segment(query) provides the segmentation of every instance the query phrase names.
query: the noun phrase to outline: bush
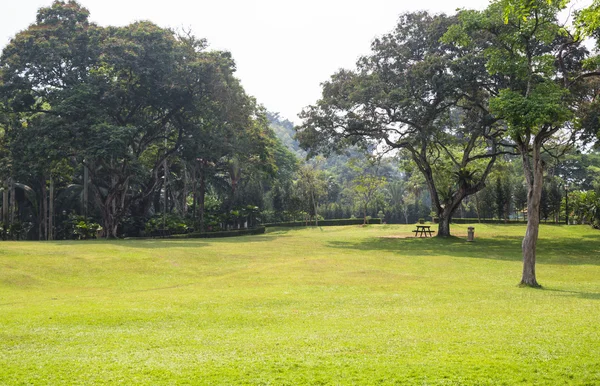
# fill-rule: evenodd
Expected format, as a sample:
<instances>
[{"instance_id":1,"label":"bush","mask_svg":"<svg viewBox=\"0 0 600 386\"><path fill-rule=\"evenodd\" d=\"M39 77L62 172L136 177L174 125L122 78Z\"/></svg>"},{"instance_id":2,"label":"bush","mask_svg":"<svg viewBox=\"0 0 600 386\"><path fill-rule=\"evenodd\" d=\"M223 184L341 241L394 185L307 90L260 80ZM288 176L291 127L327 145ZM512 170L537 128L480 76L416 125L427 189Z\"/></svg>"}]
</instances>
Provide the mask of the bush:
<instances>
[{"instance_id":1,"label":"bush","mask_svg":"<svg viewBox=\"0 0 600 386\"><path fill-rule=\"evenodd\" d=\"M148 235L159 230L167 230L174 234L178 234L187 233L188 227L184 220L179 215L175 214L167 214L166 216L160 215L156 215L146 222L144 228L146 235Z\"/></svg>"},{"instance_id":2,"label":"bush","mask_svg":"<svg viewBox=\"0 0 600 386\"><path fill-rule=\"evenodd\" d=\"M266 228L263 226L255 228L247 229L241 229L228 231L206 232L197 232L185 234L174 235L173 238L210 238L231 237L238 236L251 235L264 234Z\"/></svg>"},{"instance_id":3,"label":"bush","mask_svg":"<svg viewBox=\"0 0 600 386\"><path fill-rule=\"evenodd\" d=\"M10 239L15 240L19 240L28 232L31 227L31 223L22 223L17 221L11 224L0 223L0 237L2 240L6 240Z\"/></svg>"},{"instance_id":4,"label":"bush","mask_svg":"<svg viewBox=\"0 0 600 386\"><path fill-rule=\"evenodd\" d=\"M503 224L507 223L520 224L525 224L528 222L524 220L509 220L506 222L502 219L483 219L479 220L476 218L453 218L451 223L458 224L470 224L474 223L491 224ZM439 223L438 218L433 218L434 223Z\"/></svg>"},{"instance_id":5,"label":"bush","mask_svg":"<svg viewBox=\"0 0 600 386\"><path fill-rule=\"evenodd\" d=\"M318 225L321 226L333 226L356 225L363 225L363 219L352 218L350 219L341 219L323 220L319 220ZM271 223L263 224L263 226L268 227L291 227L310 226L314 226L314 221L307 222L303 221L292 221L294 222L289 222ZM382 220L378 218L372 218L367 221L368 224L381 224Z\"/></svg>"},{"instance_id":6,"label":"bush","mask_svg":"<svg viewBox=\"0 0 600 386\"><path fill-rule=\"evenodd\" d=\"M31 226L27 227L23 224L20 222L15 222L7 228L10 235L13 240L20 240L22 236L22 235L26 234L28 230Z\"/></svg>"},{"instance_id":7,"label":"bush","mask_svg":"<svg viewBox=\"0 0 600 386\"><path fill-rule=\"evenodd\" d=\"M74 215L70 215L69 218L73 228L73 235L78 239L92 239L97 237L97 233L103 229L99 224L88 219L83 216Z\"/></svg>"},{"instance_id":8,"label":"bush","mask_svg":"<svg viewBox=\"0 0 600 386\"><path fill-rule=\"evenodd\" d=\"M7 239L9 235L9 226L8 224L0 223L0 236L2 240L7 240Z\"/></svg>"},{"instance_id":9,"label":"bush","mask_svg":"<svg viewBox=\"0 0 600 386\"><path fill-rule=\"evenodd\" d=\"M233 208L229 213L223 214L223 222L226 226L239 229L243 228L245 222L250 229L256 225L256 219L260 209L257 206L249 205L246 206L238 207Z\"/></svg>"}]
</instances>

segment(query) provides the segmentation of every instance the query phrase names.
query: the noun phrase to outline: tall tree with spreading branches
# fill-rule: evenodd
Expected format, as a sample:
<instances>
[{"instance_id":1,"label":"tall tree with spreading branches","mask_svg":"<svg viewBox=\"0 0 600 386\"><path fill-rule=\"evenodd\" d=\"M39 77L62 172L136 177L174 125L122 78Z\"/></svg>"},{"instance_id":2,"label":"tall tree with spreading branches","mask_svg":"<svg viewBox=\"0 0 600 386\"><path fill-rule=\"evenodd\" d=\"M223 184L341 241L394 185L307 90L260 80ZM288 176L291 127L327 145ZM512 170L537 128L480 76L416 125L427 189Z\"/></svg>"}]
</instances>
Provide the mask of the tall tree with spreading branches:
<instances>
[{"instance_id":1,"label":"tall tree with spreading branches","mask_svg":"<svg viewBox=\"0 0 600 386\"><path fill-rule=\"evenodd\" d=\"M394 31L374 40L371 54L360 59L355 70L341 70L324 83L322 97L316 104L305 109L301 115L304 123L297 128L300 144L313 153L326 152L348 145L361 144L388 150L400 150L407 153L424 177L431 196L433 208L439 220L438 236L449 236L451 219L464 198L482 189L498 155L503 152L498 143L505 131L490 114L487 101L499 86L497 80L486 72L485 59L481 53L486 42L480 41L460 48L453 44L443 42L441 38L456 21L454 17L417 12L402 15ZM441 160L449 166L438 169Z\"/></svg>"},{"instance_id":2,"label":"tall tree with spreading branches","mask_svg":"<svg viewBox=\"0 0 600 386\"><path fill-rule=\"evenodd\" d=\"M525 286L539 287L536 277L535 266L540 217L540 205L545 164L542 154L545 150L556 156L568 146L585 123L578 111L582 107L588 106L598 97L590 90L590 80L599 75L597 59L591 58L583 43L582 34L565 28L558 20L559 13L568 5L564 0L495 0L485 11L463 11L459 17L461 24L454 26L447 35L460 46L469 45L473 37L483 38L489 43L484 52L487 61L486 66L490 74L503 79L505 85L490 100L491 111L507 125L506 139L516 150L521 157L527 186L527 229L522 245L524 263L521 284Z\"/></svg>"}]
</instances>

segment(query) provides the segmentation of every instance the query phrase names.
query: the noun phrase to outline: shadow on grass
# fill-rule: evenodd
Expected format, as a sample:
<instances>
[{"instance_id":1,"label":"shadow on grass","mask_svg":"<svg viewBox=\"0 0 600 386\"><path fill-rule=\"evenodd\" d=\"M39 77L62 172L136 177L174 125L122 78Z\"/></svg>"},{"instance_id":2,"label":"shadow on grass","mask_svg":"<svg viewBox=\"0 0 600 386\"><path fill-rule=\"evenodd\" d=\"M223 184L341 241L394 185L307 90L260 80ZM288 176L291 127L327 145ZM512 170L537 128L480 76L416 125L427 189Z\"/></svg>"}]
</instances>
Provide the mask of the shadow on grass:
<instances>
[{"instance_id":1,"label":"shadow on grass","mask_svg":"<svg viewBox=\"0 0 600 386\"><path fill-rule=\"evenodd\" d=\"M268 227L266 230L265 234L272 235L283 236L287 236L295 230L297 231L299 229L295 228L274 227Z\"/></svg>"},{"instance_id":2,"label":"shadow on grass","mask_svg":"<svg viewBox=\"0 0 600 386\"><path fill-rule=\"evenodd\" d=\"M358 242L333 241L328 244L333 248L352 249L366 251L383 251L400 254L406 256L424 256L445 255L463 258L474 258L511 261L522 261L521 244L523 236L497 236L493 238L477 238L475 242L471 243L462 238L455 237L441 238L371 238ZM539 238L537 248L537 264L590 265L600 265L600 233L596 235L585 235L581 238L574 239L556 238Z\"/></svg>"},{"instance_id":3,"label":"shadow on grass","mask_svg":"<svg viewBox=\"0 0 600 386\"><path fill-rule=\"evenodd\" d=\"M162 239L125 239L106 239L84 240L54 241L47 241L44 243L61 246L85 246L87 245L96 247L107 246L124 246L128 248L148 249L159 248L178 248L182 247L191 248L197 248L209 246L211 244L204 240L199 242L199 239L172 239L164 238Z\"/></svg>"},{"instance_id":4,"label":"shadow on grass","mask_svg":"<svg viewBox=\"0 0 600 386\"><path fill-rule=\"evenodd\" d=\"M543 287L545 288L542 288L543 291L558 292L558 293L565 294L565 296L571 296L578 297L583 299L596 300L600 300L600 293L594 293L577 291L567 290L553 289Z\"/></svg>"},{"instance_id":5,"label":"shadow on grass","mask_svg":"<svg viewBox=\"0 0 600 386\"><path fill-rule=\"evenodd\" d=\"M237 244L243 243L272 241L277 238L262 236L241 236L239 237L229 237L206 239L172 239L168 238L158 239L130 239L122 240L118 239L108 240L104 239L96 240L79 240L57 241L46 241L45 243L64 246L81 246L85 245L96 246L123 246L129 248L145 249L164 248L198 248L207 247L212 244L225 241Z\"/></svg>"},{"instance_id":6,"label":"shadow on grass","mask_svg":"<svg viewBox=\"0 0 600 386\"><path fill-rule=\"evenodd\" d=\"M247 235L245 236L214 238L157 238L148 238L112 239L75 240L61 241L45 241L45 243L62 246L81 246L86 245L103 246L125 246L129 248L140 248L144 249L165 248L197 248L206 247L216 242L220 242L225 241L233 243L262 242L273 241L277 238L261 235Z\"/></svg>"}]
</instances>

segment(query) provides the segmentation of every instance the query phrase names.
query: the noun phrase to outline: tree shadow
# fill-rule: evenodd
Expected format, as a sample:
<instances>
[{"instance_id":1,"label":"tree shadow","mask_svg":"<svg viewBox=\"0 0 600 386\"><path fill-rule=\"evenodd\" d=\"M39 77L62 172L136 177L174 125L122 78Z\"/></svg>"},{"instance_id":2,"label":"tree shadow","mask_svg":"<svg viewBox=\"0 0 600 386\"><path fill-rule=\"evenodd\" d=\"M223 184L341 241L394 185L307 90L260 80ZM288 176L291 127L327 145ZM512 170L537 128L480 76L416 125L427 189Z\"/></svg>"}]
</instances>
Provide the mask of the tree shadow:
<instances>
[{"instance_id":1,"label":"tree shadow","mask_svg":"<svg viewBox=\"0 0 600 386\"><path fill-rule=\"evenodd\" d=\"M291 236L290 233L294 230L294 228L274 227L268 227L266 230L265 234L271 235L284 236ZM297 229L295 229L295 230L299 230Z\"/></svg>"},{"instance_id":2,"label":"tree shadow","mask_svg":"<svg viewBox=\"0 0 600 386\"><path fill-rule=\"evenodd\" d=\"M99 246L103 245L108 246L125 246L129 248L143 249L166 248L199 248L206 247L216 242L228 241L234 243L259 242L274 241L276 237L261 235L245 235L243 236L212 238L139 238L115 239L70 240L50 241L45 241L45 243L62 246L71 246L90 245Z\"/></svg>"},{"instance_id":3,"label":"tree shadow","mask_svg":"<svg viewBox=\"0 0 600 386\"><path fill-rule=\"evenodd\" d=\"M572 296L584 299L595 300L600 300L600 293L595 293L576 291L568 290L554 289L543 287L542 290L545 291L556 292L565 294L565 296Z\"/></svg>"},{"instance_id":4,"label":"tree shadow","mask_svg":"<svg viewBox=\"0 0 600 386\"><path fill-rule=\"evenodd\" d=\"M167 248L199 248L207 246L211 244L204 239L200 242L199 239L171 239L167 238L147 239L105 239L83 240L53 241L47 241L44 243L61 246L83 246L87 245L94 246L126 246L127 248L142 249Z\"/></svg>"},{"instance_id":5,"label":"tree shadow","mask_svg":"<svg viewBox=\"0 0 600 386\"><path fill-rule=\"evenodd\" d=\"M470 258L512 261L522 261L521 245L523 236L496 236L492 238L478 238L473 242L468 242L463 238L454 237L442 238L437 237L429 238L371 238L356 242L348 241L332 241L328 244L333 248L352 249L372 252L381 251L400 254L404 256L423 256L446 255L463 258ZM537 264L579 265L600 265L600 233L597 235L585 235L577 239L551 238L539 238L537 248Z\"/></svg>"}]
</instances>

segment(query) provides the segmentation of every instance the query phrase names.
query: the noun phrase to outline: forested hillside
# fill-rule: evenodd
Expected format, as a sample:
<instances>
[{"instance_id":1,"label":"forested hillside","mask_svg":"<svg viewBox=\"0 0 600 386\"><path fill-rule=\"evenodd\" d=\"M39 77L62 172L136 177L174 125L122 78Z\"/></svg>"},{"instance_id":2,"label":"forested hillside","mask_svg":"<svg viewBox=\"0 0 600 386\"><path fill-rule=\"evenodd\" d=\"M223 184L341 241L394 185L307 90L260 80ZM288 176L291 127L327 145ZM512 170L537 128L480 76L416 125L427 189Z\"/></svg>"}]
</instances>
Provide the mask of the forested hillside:
<instances>
[{"instance_id":1,"label":"forested hillside","mask_svg":"<svg viewBox=\"0 0 600 386\"><path fill-rule=\"evenodd\" d=\"M270 126L280 141L291 151L295 154L298 159L303 159L306 157L307 153L301 149L299 143L295 137L294 123L285 118L280 116L279 113L267 112L267 117Z\"/></svg>"}]
</instances>

